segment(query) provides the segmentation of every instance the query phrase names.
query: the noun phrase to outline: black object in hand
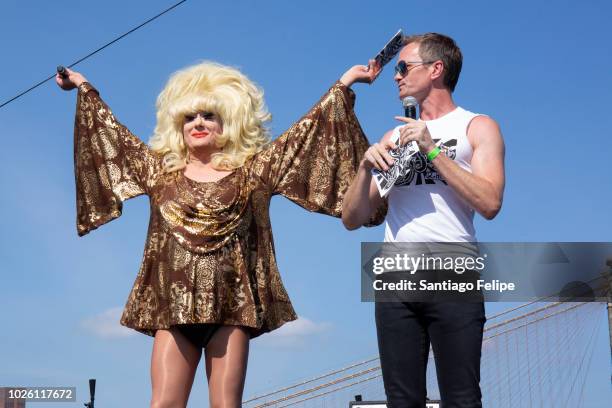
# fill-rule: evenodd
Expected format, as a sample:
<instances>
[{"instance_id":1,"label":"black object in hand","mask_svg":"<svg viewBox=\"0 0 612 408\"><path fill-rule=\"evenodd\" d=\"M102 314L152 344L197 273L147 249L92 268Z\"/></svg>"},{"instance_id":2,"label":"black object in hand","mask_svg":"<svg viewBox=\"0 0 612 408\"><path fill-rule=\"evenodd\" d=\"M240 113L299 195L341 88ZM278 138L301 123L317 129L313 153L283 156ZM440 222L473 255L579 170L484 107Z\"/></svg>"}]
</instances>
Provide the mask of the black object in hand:
<instances>
[{"instance_id":1,"label":"black object in hand","mask_svg":"<svg viewBox=\"0 0 612 408\"><path fill-rule=\"evenodd\" d=\"M64 66L60 65L58 66L57 67L57 72L62 78L66 78L68 77L68 73L66 68Z\"/></svg>"}]
</instances>

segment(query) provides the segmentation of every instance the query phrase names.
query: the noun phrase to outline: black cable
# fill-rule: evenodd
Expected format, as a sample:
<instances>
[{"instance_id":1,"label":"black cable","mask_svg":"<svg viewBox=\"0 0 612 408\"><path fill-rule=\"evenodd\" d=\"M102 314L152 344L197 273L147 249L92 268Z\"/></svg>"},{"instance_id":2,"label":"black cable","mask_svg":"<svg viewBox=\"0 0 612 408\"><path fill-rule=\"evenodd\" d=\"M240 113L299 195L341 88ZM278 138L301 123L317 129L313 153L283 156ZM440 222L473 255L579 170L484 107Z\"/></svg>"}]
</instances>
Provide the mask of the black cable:
<instances>
[{"instance_id":1,"label":"black cable","mask_svg":"<svg viewBox=\"0 0 612 408\"><path fill-rule=\"evenodd\" d=\"M185 2L188 0L182 0L155 16L151 18L139 25L92 52L69 65L68 68L71 68L81 62L97 53L116 42L154 20ZM6 105L31 91L56 76L55 72L54 74L41 81L24 91L10 99L0 105L0 109Z\"/></svg>"}]
</instances>

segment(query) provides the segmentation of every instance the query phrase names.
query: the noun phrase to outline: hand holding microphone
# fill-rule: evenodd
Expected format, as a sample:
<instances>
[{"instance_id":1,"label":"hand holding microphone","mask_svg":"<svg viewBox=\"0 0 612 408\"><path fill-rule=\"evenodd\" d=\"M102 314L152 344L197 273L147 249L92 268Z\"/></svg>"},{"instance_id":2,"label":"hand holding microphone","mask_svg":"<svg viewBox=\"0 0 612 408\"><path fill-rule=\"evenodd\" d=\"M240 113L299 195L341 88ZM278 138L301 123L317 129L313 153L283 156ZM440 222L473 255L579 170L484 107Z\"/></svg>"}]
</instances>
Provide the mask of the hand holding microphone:
<instances>
[{"instance_id":1,"label":"hand holding microphone","mask_svg":"<svg viewBox=\"0 0 612 408\"><path fill-rule=\"evenodd\" d=\"M57 74L55 79L58 86L64 90L71 90L77 87L82 83L88 81L85 77L79 73L62 66L57 66Z\"/></svg>"},{"instance_id":2,"label":"hand holding microphone","mask_svg":"<svg viewBox=\"0 0 612 408\"><path fill-rule=\"evenodd\" d=\"M420 150L423 154L427 154L436 148L431 136L424 121L416 121L416 108L418 104L417 100L411 96L407 96L402 101L405 112L405 117L397 116L394 118L396 119L405 123L405 124L400 130L400 143L402 146L414 141L416 142Z\"/></svg>"}]
</instances>

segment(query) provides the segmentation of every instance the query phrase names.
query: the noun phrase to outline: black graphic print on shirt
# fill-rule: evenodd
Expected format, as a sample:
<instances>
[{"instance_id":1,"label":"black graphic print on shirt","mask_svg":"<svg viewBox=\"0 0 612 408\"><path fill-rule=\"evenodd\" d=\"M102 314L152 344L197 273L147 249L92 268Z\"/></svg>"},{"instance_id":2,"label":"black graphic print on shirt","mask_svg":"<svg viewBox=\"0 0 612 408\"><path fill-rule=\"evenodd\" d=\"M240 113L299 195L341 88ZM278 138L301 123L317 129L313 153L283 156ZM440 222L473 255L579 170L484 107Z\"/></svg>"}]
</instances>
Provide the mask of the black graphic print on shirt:
<instances>
[{"instance_id":1,"label":"black graphic print on shirt","mask_svg":"<svg viewBox=\"0 0 612 408\"><path fill-rule=\"evenodd\" d=\"M422 152L418 152L408 159L408 163L402 163L399 167L403 170L395 182L395 186L405 186L414 183L415 185L430 184L436 184L437 181L447 185L446 181L442 177L435 169L433 165ZM441 153L445 155L453 161L456 156L457 139L450 139L440 145ZM436 144L441 139L432 139Z\"/></svg>"}]
</instances>

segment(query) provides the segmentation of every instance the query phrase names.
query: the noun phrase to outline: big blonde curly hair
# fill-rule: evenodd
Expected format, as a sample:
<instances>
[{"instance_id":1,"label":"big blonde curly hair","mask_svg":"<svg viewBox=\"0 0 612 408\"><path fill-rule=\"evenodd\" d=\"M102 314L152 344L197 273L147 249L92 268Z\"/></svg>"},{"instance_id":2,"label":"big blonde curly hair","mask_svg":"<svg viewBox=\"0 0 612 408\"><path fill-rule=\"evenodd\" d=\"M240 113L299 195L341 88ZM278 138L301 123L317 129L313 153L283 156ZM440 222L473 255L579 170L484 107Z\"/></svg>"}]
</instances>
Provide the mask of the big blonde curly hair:
<instances>
[{"instance_id":1,"label":"big blonde curly hair","mask_svg":"<svg viewBox=\"0 0 612 408\"><path fill-rule=\"evenodd\" d=\"M215 168L225 170L232 170L241 166L270 140L269 130L265 124L272 119L263 99L263 90L236 69L215 62L206 61L187 67L172 74L166 85L157 98L157 121L154 133L148 142L152 150L163 155L163 168L166 173L179 170L187 166L188 154L183 135L184 116L200 111L214 112L221 120L224 130L216 139L216 143L223 151L213 154L212 163Z\"/></svg>"}]
</instances>

